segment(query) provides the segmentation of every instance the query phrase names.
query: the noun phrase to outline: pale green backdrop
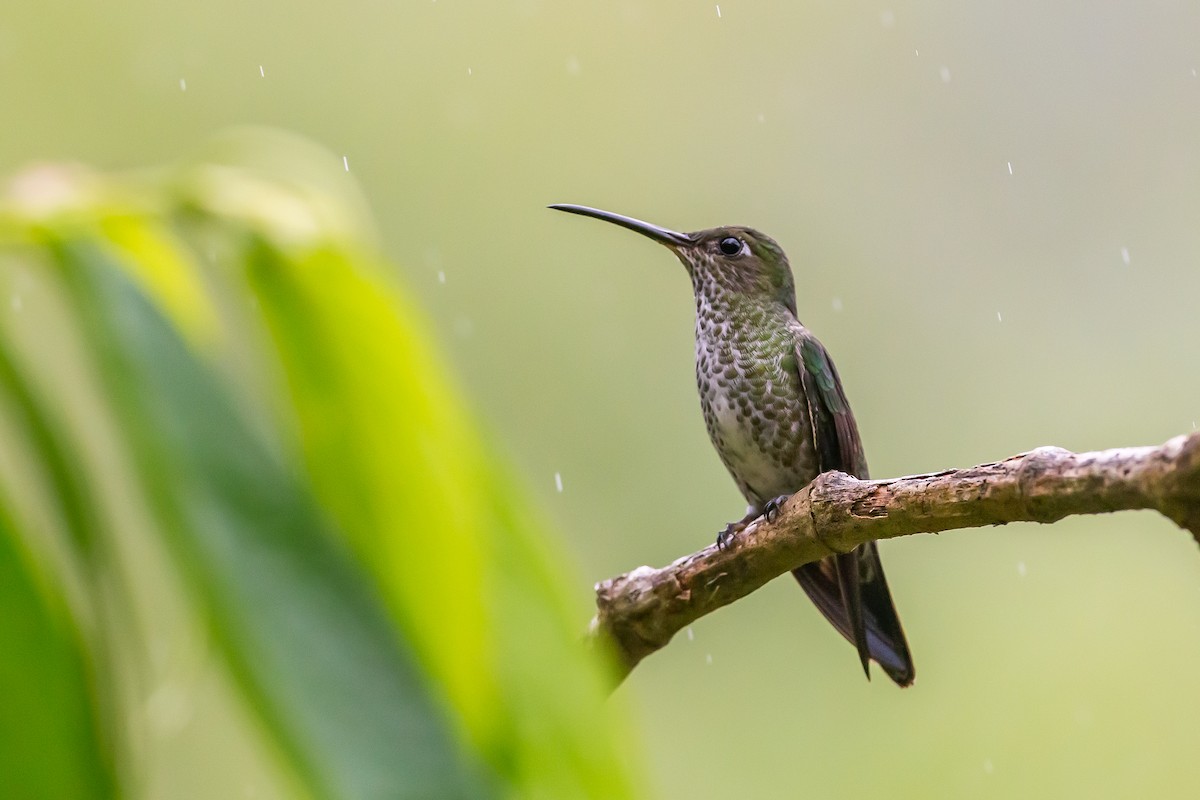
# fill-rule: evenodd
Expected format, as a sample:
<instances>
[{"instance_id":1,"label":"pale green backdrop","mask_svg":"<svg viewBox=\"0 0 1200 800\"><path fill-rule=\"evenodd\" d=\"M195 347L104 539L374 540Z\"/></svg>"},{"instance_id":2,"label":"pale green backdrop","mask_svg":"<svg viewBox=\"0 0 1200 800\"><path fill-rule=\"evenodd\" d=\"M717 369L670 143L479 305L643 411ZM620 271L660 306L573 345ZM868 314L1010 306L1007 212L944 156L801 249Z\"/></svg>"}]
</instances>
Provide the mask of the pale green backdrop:
<instances>
[{"instance_id":1,"label":"pale green backdrop","mask_svg":"<svg viewBox=\"0 0 1200 800\"><path fill-rule=\"evenodd\" d=\"M765 229L789 251L797 275L800 315L836 356L877 477L966 465L1050 443L1076 449L1158 443L1200 421L1200 76L1200 5L1175 2L1118 3L610 2L70 2L10 3L0 18L0 173L39 159L80 160L113 170L183 159L232 125L263 124L294 130L325 145L372 207L381 245L425 308L472 400L572 548L582 596L594 581L644 563L660 564L708 543L744 506L706 440L692 383L690 295L683 269L663 250L627 232L543 209L549 201L593 204L685 230L733 222ZM868 685L851 650L785 579L708 619L637 669L625 688L658 797L1191 797L1200 792L1200 552L1187 536L1149 513L896 540L881 548L918 665L917 685L902 692L880 677ZM220 675L200 666L146 709L159 722L152 790L162 797L277 797L287 790L240 721L221 710L229 688ZM203 766L208 753L241 759L245 771L215 774Z\"/></svg>"}]
</instances>

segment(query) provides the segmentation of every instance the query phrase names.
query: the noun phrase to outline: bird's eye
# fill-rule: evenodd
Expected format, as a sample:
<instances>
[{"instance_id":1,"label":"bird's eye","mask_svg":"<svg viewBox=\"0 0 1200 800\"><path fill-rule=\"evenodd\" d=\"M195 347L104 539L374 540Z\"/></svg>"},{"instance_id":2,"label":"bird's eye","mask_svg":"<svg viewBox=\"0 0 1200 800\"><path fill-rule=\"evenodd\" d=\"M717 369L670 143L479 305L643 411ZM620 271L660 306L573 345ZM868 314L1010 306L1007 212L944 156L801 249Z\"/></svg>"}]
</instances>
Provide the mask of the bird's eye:
<instances>
[{"instance_id":1,"label":"bird's eye","mask_svg":"<svg viewBox=\"0 0 1200 800\"><path fill-rule=\"evenodd\" d=\"M719 248L722 253L728 256L733 256L738 255L743 250L744 244L741 240L735 237L726 237L719 242Z\"/></svg>"}]
</instances>

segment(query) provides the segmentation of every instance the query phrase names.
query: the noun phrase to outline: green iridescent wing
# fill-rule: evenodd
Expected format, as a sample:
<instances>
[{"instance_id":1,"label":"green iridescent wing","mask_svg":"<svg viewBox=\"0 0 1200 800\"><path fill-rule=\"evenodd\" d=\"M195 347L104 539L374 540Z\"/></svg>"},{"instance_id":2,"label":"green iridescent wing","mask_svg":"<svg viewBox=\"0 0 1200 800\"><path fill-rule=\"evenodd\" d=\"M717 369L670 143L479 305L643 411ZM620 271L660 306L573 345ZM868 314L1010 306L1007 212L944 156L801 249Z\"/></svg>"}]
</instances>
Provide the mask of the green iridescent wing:
<instances>
[{"instance_id":1,"label":"green iridescent wing","mask_svg":"<svg viewBox=\"0 0 1200 800\"><path fill-rule=\"evenodd\" d=\"M887 586L876 546L869 542L849 553L833 556L795 570L793 574L827 619L857 648L864 670L868 671L868 659L875 659L893 680L903 686L912 683L914 672L911 656ZM798 367L808 405L814 445L821 471L838 470L862 479L868 478L867 465L859 433L835 367L826 350L816 338L804 330L797 343Z\"/></svg>"},{"instance_id":2,"label":"green iridescent wing","mask_svg":"<svg viewBox=\"0 0 1200 800\"><path fill-rule=\"evenodd\" d=\"M798 350L805 391L810 399L810 409L822 471L839 470L861 479L869 478L864 452L855 421L835 367L823 345L807 332L800 340Z\"/></svg>"}]
</instances>

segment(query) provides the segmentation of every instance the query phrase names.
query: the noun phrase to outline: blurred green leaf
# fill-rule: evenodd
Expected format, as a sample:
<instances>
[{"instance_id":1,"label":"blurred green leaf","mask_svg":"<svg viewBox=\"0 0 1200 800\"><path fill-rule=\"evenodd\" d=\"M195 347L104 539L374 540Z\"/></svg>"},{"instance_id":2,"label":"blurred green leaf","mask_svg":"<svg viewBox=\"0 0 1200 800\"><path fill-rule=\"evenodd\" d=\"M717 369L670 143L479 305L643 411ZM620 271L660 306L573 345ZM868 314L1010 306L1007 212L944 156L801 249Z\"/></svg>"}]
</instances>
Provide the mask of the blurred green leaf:
<instances>
[{"instance_id":1,"label":"blurred green leaf","mask_svg":"<svg viewBox=\"0 0 1200 800\"><path fill-rule=\"evenodd\" d=\"M364 259L330 245L282 250L264 241L255 246L251 279L287 372L316 489L373 571L393 610L494 768L524 797L623 797L631 791L615 744L621 740L605 706L604 674L580 641L584 613L565 602L561 554L551 556L513 486L484 454L477 434L417 328L414 311L386 283L361 267Z\"/></svg>"},{"instance_id":2,"label":"blurred green leaf","mask_svg":"<svg viewBox=\"0 0 1200 800\"><path fill-rule=\"evenodd\" d=\"M0 786L4 797L24 800L116 797L115 780L98 723L93 694L91 660L67 609L58 584L37 573L19 538L6 498L0 496L0 643L4 643L0 661Z\"/></svg>"},{"instance_id":3,"label":"blurred green leaf","mask_svg":"<svg viewBox=\"0 0 1200 800\"><path fill-rule=\"evenodd\" d=\"M178 560L212 617L212 628L247 694L299 774L316 796L341 798L464 797L483 794L478 776L454 745L415 668L354 562L330 533L323 514L283 464L278 462L247 424L213 373L97 243L80 237L53 241L73 306L158 517Z\"/></svg>"},{"instance_id":4,"label":"blurred green leaf","mask_svg":"<svg viewBox=\"0 0 1200 800\"><path fill-rule=\"evenodd\" d=\"M62 549L59 580L46 580L42 584L50 595L76 584L88 604L86 614L88 635L77 639L83 648L81 656L90 669L88 704L95 710L98 728L102 731L103 760L113 764L116 785L124 783L129 764L126 750L131 734L122 717L116 690L113 627L114 618L129 618L133 606L125 585L117 574L111 542L103 534L103 524L81 451L70 436L58 408L52 408L47 401L48 395L33 384L29 369L18 361L8 335L0 335L0 384L21 434L39 463L29 476L44 481L66 536L52 538L46 532L12 524L16 517L6 517L14 533L23 528L26 541L40 540L46 554ZM59 607L66 624L74 629L75 620L68 617L68 608L64 603Z\"/></svg>"},{"instance_id":5,"label":"blurred green leaf","mask_svg":"<svg viewBox=\"0 0 1200 800\"><path fill-rule=\"evenodd\" d=\"M164 540L170 561L214 639L265 739L283 758L300 794L331 798L422 797L622 798L634 795L629 738L618 705L608 700L606 664L581 641L587 609L570 601L573 572L476 426L423 329L421 318L371 252L352 190L305 142L258 131L225 138L214 154L150 183L112 181L79 168L42 167L21 178L8 204L0 204L0 241L24 251L54 281L81 365L95 380L85 384L118 449L130 455L126 480L152 522L140 535ZM92 460L77 424L79 398L49 395L69 413L66 426L22 380L5 384L72 534L81 542L93 540L103 559L79 558L85 584L104 571L120 593L123 577L109 551L132 547L90 503ZM145 659L151 643L135 640L117 644L122 658ZM115 664L104 630L95 641L99 660ZM142 699L101 685L96 691L126 704ZM131 604L104 612L116 618L137 616ZM62 369L54 358L37 369ZM136 768L139 753L123 752Z\"/></svg>"}]
</instances>

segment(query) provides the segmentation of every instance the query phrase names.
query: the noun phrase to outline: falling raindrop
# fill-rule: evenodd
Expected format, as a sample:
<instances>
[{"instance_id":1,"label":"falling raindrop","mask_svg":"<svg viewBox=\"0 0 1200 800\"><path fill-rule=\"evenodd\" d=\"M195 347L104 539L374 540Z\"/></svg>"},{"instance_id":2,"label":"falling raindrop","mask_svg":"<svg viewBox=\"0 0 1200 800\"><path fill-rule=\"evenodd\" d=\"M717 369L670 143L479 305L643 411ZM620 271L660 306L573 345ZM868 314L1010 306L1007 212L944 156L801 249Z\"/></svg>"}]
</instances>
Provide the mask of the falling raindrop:
<instances>
[{"instance_id":1,"label":"falling raindrop","mask_svg":"<svg viewBox=\"0 0 1200 800\"><path fill-rule=\"evenodd\" d=\"M1001 312L997 310L996 314L998 322L1002 322L1002 319Z\"/></svg>"},{"instance_id":2,"label":"falling raindrop","mask_svg":"<svg viewBox=\"0 0 1200 800\"><path fill-rule=\"evenodd\" d=\"M559 472L555 472L554 478L555 480L555 485L557 493L562 493L563 489L563 485L561 475Z\"/></svg>"},{"instance_id":3,"label":"falling raindrop","mask_svg":"<svg viewBox=\"0 0 1200 800\"><path fill-rule=\"evenodd\" d=\"M687 636L689 641L694 641L694 633L693 629L690 625L687 629Z\"/></svg>"},{"instance_id":4,"label":"falling raindrop","mask_svg":"<svg viewBox=\"0 0 1200 800\"><path fill-rule=\"evenodd\" d=\"M1125 265L1130 265L1130 254L1128 248L1122 247L1120 251L1122 259Z\"/></svg>"},{"instance_id":5,"label":"falling raindrop","mask_svg":"<svg viewBox=\"0 0 1200 800\"><path fill-rule=\"evenodd\" d=\"M260 65L259 70L260 68L260 75L261 77L265 77L265 70L263 65Z\"/></svg>"},{"instance_id":6,"label":"falling raindrop","mask_svg":"<svg viewBox=\"0 0 1200 800\"><path fill-rule=\"evenodd\" d=\"M721 15L721 10L719 5L715 6L718 18L721 18L722 14Z\"/></svg>"},{"instance_id":7,"label":"falling raindrop","mask_svg":"<svg viewBox=\"0 0 1200 800\"><path fill-rule=\"evenodd\" d=\"M1009 161L1008 163L1007 161L1008 172L1011 176L1013 173L1013 169L1011 161Z\"/></svg>"},{"instance_id":8,"label":"falling raindrop","mask_svg":"<svg viewBox=\"0 0 1200 800\"><path fill-rule=\"evenodd\" d=\"M440 284L445 284L446 280L445 272L443 270L439 270L437 274L438 280Z\"/></svg>"},{"instance_id":9,"label":"falling raindrop","mask_svg":"<svg viewBox=\"0 0 1200 800\"><path fill-rule=\"evenodd\" d=\"M181 78L179 82L180 87L181 91L186 92L187 88L186 79Z\"/></svg>"},{"instance_id":10,"label":"falling raindrop","mask_svg":"<svg viewBox=\"0 0 1200 800\"><path fill-rule=\"evenodd\" d=\"M348 158L349 157L345 155L344 154L343 159L344 168L346 172L349 172Z\"/></svg>"}]
</instances>

